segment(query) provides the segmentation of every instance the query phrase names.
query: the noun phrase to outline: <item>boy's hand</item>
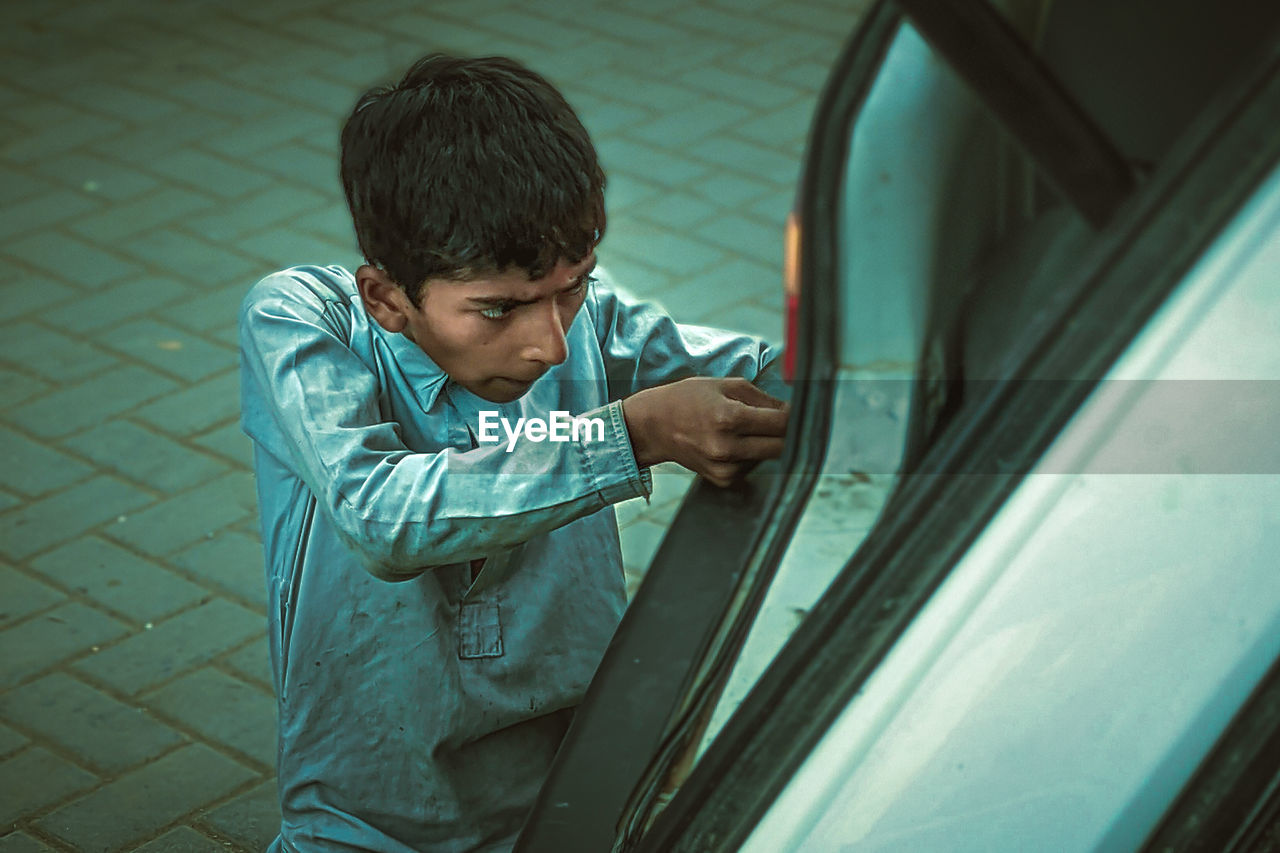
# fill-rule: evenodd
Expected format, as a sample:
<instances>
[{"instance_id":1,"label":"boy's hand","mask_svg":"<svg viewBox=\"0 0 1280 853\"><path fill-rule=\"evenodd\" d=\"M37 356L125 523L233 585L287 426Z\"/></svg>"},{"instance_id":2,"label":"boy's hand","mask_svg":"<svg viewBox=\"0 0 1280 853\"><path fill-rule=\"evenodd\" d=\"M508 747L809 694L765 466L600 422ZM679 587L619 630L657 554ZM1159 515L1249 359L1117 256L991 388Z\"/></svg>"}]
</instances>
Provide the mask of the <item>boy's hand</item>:
<instances>
[{"instance_id":1,"label":"boy's hand","mask_svg":"<svg viewBox=\"0 0 1280 853\"><path fill-rule=\"evenodd\" d=\"M727 486L761 460L781 456L789 410L787 404L758 389L745 379L694 377L639 392L623 400L622 409L638 465L644 467L664 461L673 461L703 476L717 486Z\"/></svg>"}]
</instances>

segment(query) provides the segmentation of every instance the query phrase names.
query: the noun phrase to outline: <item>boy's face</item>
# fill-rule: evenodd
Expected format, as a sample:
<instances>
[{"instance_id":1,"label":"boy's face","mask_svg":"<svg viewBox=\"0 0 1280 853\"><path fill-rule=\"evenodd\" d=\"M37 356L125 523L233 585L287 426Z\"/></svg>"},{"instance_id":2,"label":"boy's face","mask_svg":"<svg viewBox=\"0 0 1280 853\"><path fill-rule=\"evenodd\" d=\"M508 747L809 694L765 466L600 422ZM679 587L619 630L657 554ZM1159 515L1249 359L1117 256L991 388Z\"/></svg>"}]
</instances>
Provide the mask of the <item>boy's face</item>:
<instances>
[{"instance_id":1,"label":"boy's face","mask_svg":"<svg viewBox=\"0 0 1280 853\"><path fill-rule=\"evenodd\" d=\"M367 311L385 330L405 333L455 382L485 400L498 403L514 401L550 368L565 361L568 355L565 334L584 301L595 260L594 253L575 265L561 261L543 278L530 282L521 270L498 273L467 281L429 280L422 290L421 303L416 306L381 270L363 265L357 272L357 280Z\"/></svg>"}]
</instances>

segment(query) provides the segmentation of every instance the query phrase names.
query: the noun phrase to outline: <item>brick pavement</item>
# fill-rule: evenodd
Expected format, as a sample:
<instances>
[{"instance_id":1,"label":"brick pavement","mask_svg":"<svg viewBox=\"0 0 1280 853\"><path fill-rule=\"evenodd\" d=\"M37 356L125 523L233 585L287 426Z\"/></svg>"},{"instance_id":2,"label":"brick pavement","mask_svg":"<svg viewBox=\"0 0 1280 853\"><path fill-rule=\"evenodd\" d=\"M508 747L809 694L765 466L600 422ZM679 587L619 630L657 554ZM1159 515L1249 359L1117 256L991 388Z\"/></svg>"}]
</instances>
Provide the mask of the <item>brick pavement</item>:
<instances>
[{"instance_id":1,"label":"brick pavement","mask_svg":"<svg viewBox=\"0 0 1280 853\"><path fill-rule=\"evenodd\" d=\"M514 55L553 79L580 110L609 170L609 232L600 259L635 290L664 302L679 318L779 335L781 232L816 91L863 2L768 0L445 0L264 0L218 4L158 0L11 0L0 7L0 249L6 271L0 310L0 645L0 851L260 851L275 832L273 710L265 652L262 577L247 440L237 430L235 308L250 282L293 262L358 263L336 180L335 155L338 124L360 89L383 79L429 48ZM663 472L652 502L620 505L625 562L639 579L688 482L684 474Z\"/></svg>"}]
</instances>

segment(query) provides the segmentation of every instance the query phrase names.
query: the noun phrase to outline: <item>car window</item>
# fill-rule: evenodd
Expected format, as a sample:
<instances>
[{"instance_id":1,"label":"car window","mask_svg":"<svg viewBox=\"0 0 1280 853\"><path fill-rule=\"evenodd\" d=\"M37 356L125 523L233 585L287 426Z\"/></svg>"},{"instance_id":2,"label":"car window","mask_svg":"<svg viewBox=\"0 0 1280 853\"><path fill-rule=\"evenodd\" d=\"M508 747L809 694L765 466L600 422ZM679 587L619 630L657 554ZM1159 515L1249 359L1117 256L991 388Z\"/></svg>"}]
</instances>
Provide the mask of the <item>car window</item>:
<instances>
[{"instance_id":1,"label":"car window","mask_svg":"<svg viewBox=\"0 0 1280 853\"><path fill-rule=\"evenodd\" d=\"M881 503L901 473L960 473L953 458L939 464L930 455L1000 383L1018 380L1020 366L1090 281L1078 273L1112 248L1102 227L1065 198L962 82L945 69L923 101L952 111L943 133L953 134L938 147L964 164L925 162L932 174L906 156L899 175L884 171L884 158L870 158L864 175L857 172L860 137L856 127L849 136L852 168L845 176L843 240L852 259L838 310L846 343L836 399L865 396L858 383L875 382L902 424L901 458L882 451L875 470L825 471L844 498L881 476ZM1115 15L1100 3L1018 3L1007 11L1047 65L1111 135L1138 181L1143 181L1173 149L1175 141L1212 102L1214 94L1248 64L1250 49L1228 52L1215 44L1209 65L1162 75L1172 57L1163 47L1150 57L1139 50L1145 32L1168 24L1158 3L1131 3ZM718 705L699 722L699 737L686 743L682 757L669 762L661 793L644 805L651 820L705 750L786 638L785 620L775 618L764 642L741 658ZM803 520L787 556L806 566L811 584L803 591L816 601L832 576L849 563L866 529L867 501L860 503L843 533L843 549L834 547L820 566L796 553L806 533ZM1221 12L1180 4L1173 12L1184 45L1201 33L1233 32L1238 44L1253 44L1237 25L1219 26ZM875 206L874 183L911 179L927 193L917 207L886 211ZM1138 68L1119 88L1088 72L1101 50L1109 62L1127 61ZM865 441L865 433L840 428L858 421L834 418L830 449ZM916 153L936 142L937 127L929 126L929 134L905 135L899 145ZM1084 23L1119 16L1100 39ZM856 301L873 290L865 281L888 282L874 303ZM810 508L822 505L824 490L820 484L808 499ZM783 569L769 595L796 577ZM1132 121L1134 111L1155 113L1150 124ZM876 376L866 368L878 360L892 368ZM859 119L864 119L877 97L873 90ZM902 101L902 80L892 81L894 95ZM768 599L756 622L763 624L770 612ZM916 37L908 26L896 46ZM798 627L805 613L795 612L791 624ZM880 503L871 502L870 518L876 518ZM904 371L916 377L915 385L902 379ZM1127 111L1113 107L1127 97ZM885 247L901 246L896 256ZM900 415L904 400L910 416Z\"/></svg>"}]
</instances>

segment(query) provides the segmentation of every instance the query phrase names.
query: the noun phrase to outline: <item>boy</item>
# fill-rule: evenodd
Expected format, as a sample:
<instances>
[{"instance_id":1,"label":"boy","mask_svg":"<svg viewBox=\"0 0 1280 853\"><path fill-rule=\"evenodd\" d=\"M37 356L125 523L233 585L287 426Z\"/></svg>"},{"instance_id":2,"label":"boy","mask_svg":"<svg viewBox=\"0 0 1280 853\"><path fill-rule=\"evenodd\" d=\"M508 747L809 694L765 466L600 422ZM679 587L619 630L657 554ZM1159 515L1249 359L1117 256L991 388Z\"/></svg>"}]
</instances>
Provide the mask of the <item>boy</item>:
<instances>
[{"instance_id":1,"label":"boy","mask_svg":"<svg viewBox=\"0 0 1280 853\"><path fill-rule=\"evenodd\" d=\"M342 132L341 174L365 264L353 274L339 268L297 267L259 281L246 298L241 315L243 426L254 442L269 595L269 640L279 712L279 786L284 824L272 850L460 851L509 849L626 603L613 502L650 494L649 465L672 459L723 486L756 461L780 455L786 406L749 384L778 354L758 339L675 324L661 312L593 279L594 249L604 231L603 176L585 129L553 86L510 60L429 56L417 62L398 84L362 95ZM584 429L552 441L518 425L494 443L491 426L566 413L587 418Z\"/></svg>"}]
</instances>

